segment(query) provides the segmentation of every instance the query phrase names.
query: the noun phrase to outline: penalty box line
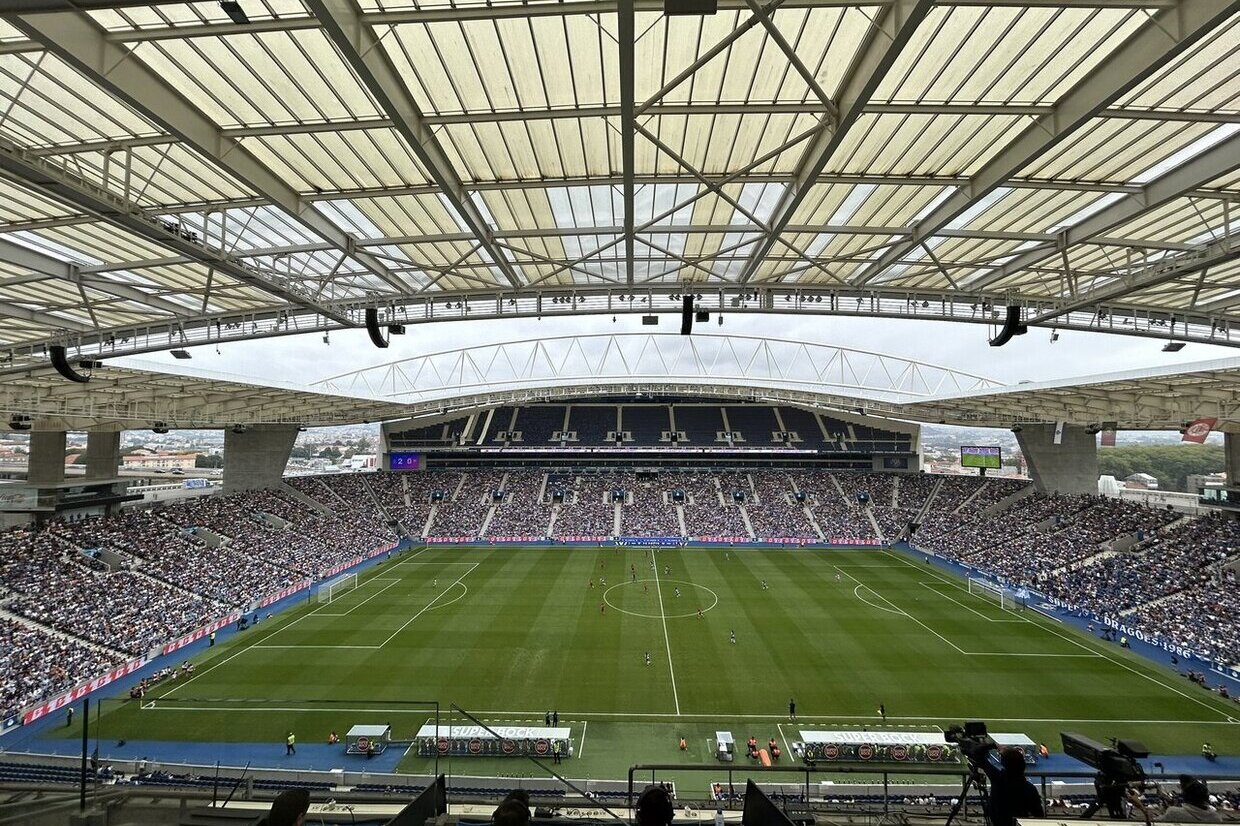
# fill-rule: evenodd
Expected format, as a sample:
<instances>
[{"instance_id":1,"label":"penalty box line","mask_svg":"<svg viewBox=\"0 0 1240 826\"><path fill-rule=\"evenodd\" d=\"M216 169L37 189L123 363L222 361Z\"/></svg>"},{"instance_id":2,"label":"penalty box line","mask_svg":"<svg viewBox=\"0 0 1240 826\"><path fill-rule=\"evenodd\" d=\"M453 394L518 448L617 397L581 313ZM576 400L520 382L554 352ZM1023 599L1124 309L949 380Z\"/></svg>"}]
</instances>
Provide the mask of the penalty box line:
<instances>
[{"instance_id":1,"label":"penalty box line","mask_svg":"<svg viewBox=\"0 0 1240 826\"><path fill-rule=\"evenodd\" d=\"M458 564L469 564L469 569L460 575L433 599L411 617L378 646L380 649L384 647L423 614L430 609L444 596L467 576L475 570L481 563L455 563Z\"/></svg>"},{"instance_id":2,"label":"penalty box line","mask_svg":"<svg viewBox=\"0 0 1240 826\"><path fill-rule=\"evenodd\" d=\"M1086 645L1082 642L1046 624L1050 620L1034 610L1038 620L1031 620L1031 624L1088 652L1099 658L1106 660L1157 685L1224 717L1228 724L1234 724L1235 720L1226 710L1191 695L1099 649ZM888 549L885 553L892 558L918 570L923 569ZM963 590L959 585L933 571L928 571L931 575L940 580Z\"/></svg>"},{"instance_id":3,"label":"penalty box line","mask_svg":"<svg viewBox=\"0 0 1240 826\"><path fill-rule=\"evenodd\" d=\"M858 588L863 587L896 610L887 609L869 602L854 592L858 599L877 608L891 612L910 620L929 632L963 656L992 657L1000 656L1042 658L1100 658L1096 652L1086 654L1068 653L987 652L978 652L966 651L924 622L911 614L867 584L862 582L847 572L841 570L840 573L857 583ZM1030 622L1023 619L1015 621Z\"/></svg>"},{"instance_id":4,"label":"penalty box line","mask_svg":"<svg viewBox=\"0 0 1240 826\"><path fill-rule=\"evenodd\" d=\"M294 649L365 650L378 650L382 648L415 620L428 610L432 609L445 595L459 584L466 588L461 581L481 563L464 563L473 566L442 590L427 604L382 642L376 645L333 645L311 644L278 645L260 644L251 647L265 650L279 649L283 650ZM343 614L317 614L326 617L338 617L346 615L348 611ZM381 591L367 599L378 596Z\"/></svg>"},{"instance_id":5,"label":"penalty box line","mask_svg":"<svg viewBox=\"0 0 1240 826\"><path fill-rule=\"evenodd\" d=\"M428 718L426 708L412 709L392 709L369 707L327 706L306 706L254 703L239 705L227 700L187 700L161 705L159 698L143 703L139 708L144 711L225 712L265 712L312 713L336 711L355 713L380 713L394 715L417 714L433 725L433 717ZM705 721L742 720L788 722L787 714L738 714L726 712L708 713L572 711L563 722L646 720L695 719ZM1106 719L1092 718L1015 718L987 717L990 721L1015 723L1166 725L1238 726L1235 720ZM543 712L490 710L473 712L483 722L496 725L522 723L541 724ZM841 721L883 721L879 714L799 715L795 725L807 727L817 724L833 725ZM938 721L957 719L950 714L897 716L888 714L885 721L903 721L933 726ZM891 724L888 728L910 727ZM448 725L446 718L440 725Z\"/></svg>"},{"instance_id":6,"label":"penalty box line","mask_svg":"<svg viewBox=\"0 0 1240 826\"><path fill-rule=\"evenodd\" d=\"M331 603L325 603L319 607L307 612L285 624L281 625L260 639L226 657L199 670L185 681L181 681L159 696L163 697L169 696L192 683L201 677L263 643L305 619L316 614L324 608L328 607ZM406 562L415 558L427 549L422 548L410 556Z\"/></svg>"}]
</instances>

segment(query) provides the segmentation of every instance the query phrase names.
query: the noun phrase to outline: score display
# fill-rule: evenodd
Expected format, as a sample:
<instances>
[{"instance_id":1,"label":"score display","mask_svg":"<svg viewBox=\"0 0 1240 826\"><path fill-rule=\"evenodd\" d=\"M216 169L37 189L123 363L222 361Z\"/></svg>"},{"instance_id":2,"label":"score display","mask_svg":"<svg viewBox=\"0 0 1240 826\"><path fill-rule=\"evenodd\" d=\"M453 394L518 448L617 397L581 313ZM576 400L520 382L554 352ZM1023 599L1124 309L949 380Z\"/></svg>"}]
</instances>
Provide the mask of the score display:
<instances>
[{"instance_id":1,"label":"score display","mask_svg":"<svg viewBox=\"0 0 1240 826\"><path fill-rule=\"evenodd\" d=\"M414 471L423 469L423 459L422 454L410 452L392 452L390 455L390 469L394 471Z\"/></svg>"},{"instance_id":2,"label":"score display","mask_svg":"<svg viewBox=\"0 0 1240 826\"><path fill-rule=\"evenodd\" d=\"M971 468L1000 469L1002 465L1001 456L1001 448L997 446L961 446L961 466Z\"/></svg>"}]
</instances>

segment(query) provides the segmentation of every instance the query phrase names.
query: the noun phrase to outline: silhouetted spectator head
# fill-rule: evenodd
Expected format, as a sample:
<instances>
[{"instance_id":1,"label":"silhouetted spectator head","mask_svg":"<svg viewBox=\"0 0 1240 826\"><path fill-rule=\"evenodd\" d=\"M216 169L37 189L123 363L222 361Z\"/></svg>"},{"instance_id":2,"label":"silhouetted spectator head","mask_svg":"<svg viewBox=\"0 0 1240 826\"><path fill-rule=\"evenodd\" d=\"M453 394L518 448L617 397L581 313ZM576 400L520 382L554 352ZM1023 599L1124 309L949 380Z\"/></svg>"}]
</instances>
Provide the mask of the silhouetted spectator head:
<instances>
[{"instance_id":1,"label":"silhouetted spectator head","mask_svg":"<svg viewBox=\"0 0 1240 826\"><path fill-rule=\"evenodd\" d=\"M1026 764L1024 752L1018 747L1012 746L1007 746L1000 753L1000 762L1006 772L1013 777L1017 776L1021 776L1025 774Z\"/></svg>"},{"instance_id":2,"label":"silhouetted spectator head","mask_svg":"<svg viewBox=\"0 0 1240 826\"><path fill-rule=\"evenodd\" d=\"M508 794L492 814L492 821L495 826L526 826L530 820L529 793L523 789L513 789Z\"/></svg>"},{"instance_id":3,"label":"silhouetted spectator head","mask_svg":"<svg viewBox=\"0 0 1240 826\"><path fill-rule=\"evenodd\" d=\"M649 786L643 792L638 799L636 807L636 820L637 826L667 826L672 822L674 815L674 808L669 792L663 786Z\"/></svg>"},{"instance_id":4,"label":"silhouetted spectator head","mask_svg":"<svg viewBox=\"0 0 1240 826\"><path fill-rule=\"evenodd\" d=\"M267 826L300 826L304 824L310 801L309 790L302 788L284 790L274 801L266 820Z\"/></svg>"},{"instance_id":5,"label":"silhouetted spectator head","mask_svg":"<svg viewBox=\"0 0 1240 826\"><path fill-rule=\"evenodd\" d=\"M1182 796L1185 803L1203 808L1209 806L1209 790L1205 781L1190 775L1180 775L1180 783Z\"/></svg>"}]
</instances>

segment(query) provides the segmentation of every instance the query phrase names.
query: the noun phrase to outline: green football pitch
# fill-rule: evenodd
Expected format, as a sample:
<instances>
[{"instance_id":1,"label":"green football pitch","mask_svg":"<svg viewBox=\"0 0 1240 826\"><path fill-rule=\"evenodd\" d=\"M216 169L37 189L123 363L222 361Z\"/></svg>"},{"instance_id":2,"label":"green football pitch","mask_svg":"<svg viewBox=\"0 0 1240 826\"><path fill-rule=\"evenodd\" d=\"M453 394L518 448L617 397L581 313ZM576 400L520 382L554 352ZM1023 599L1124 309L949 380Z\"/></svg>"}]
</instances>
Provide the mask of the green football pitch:
<instances>
[{"instance_id":1,"label":"green football pitch","mask_svg":"<svg viewBox=\"0 0 1240 826\"><path fill-rule=\"evenodd\" d=\"M308 602L199 655L193 676L158 686L142 702L107 702L98 725L102 739L280 742L291 728L303 742L323 742L331 729L343 733L356 723L390 722L398 739L408 739L434 712L418 701L439 701L443 722L469 723L452 705L493 724L542 723L545 710L557 709L577 748L573 777L621 777L634 762L708 762L715 730L791 743L803 728L932 730L968 719L988 720L992 732L1021 732L1058 750L1060 730L1141 739L1156 753L1194 753L1205 740L1227 755L1240 752L1236 707L1148 661L1030 610L1010 611L913 555L882 550L563 548L430 548L380 563L330 603ZM511 758L456 758L456 773L504 774L516 768ZM404 771L425 772L430 762L410 752L399 765ZM787 721L788 699L796 698L799 721Z\"/></svg>"}]
</instances>

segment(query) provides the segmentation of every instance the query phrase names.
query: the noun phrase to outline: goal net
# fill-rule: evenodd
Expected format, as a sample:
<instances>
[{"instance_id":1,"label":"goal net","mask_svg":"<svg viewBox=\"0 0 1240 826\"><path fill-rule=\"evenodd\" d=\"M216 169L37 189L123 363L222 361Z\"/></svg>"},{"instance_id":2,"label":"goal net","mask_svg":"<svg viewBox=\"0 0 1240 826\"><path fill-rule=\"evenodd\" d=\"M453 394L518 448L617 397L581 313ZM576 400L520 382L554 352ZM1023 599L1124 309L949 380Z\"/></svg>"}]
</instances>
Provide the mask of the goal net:
<instances>
[{"instance_id":1,"label":"goal net","mask_svg":"<svg viewBox=\"0 0 1240 826\"><path fill-rule=\"evenodd\" d=\"M317 593L317 601L322 604L331 602L342 594L358 588L358 575L354 573L347 573L320 584Z\"/></svg>"},{"instance_id":2,"label":"goal net","mask_svg":"<svg viewBox=\"0 0 1240 826\"><path fill-rule=\"evenodd\" d=\"M1016 591L985 579L968 578L968 590L970 594L984 597L994 600L1005 610L1024 610L1024 601Z\"/></svg>"}]
</instances>

